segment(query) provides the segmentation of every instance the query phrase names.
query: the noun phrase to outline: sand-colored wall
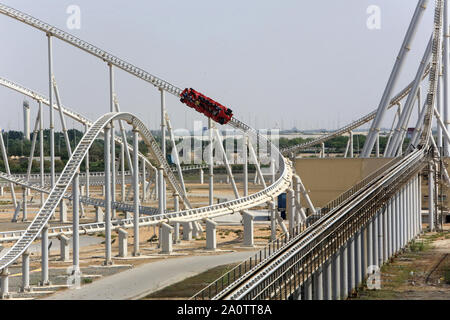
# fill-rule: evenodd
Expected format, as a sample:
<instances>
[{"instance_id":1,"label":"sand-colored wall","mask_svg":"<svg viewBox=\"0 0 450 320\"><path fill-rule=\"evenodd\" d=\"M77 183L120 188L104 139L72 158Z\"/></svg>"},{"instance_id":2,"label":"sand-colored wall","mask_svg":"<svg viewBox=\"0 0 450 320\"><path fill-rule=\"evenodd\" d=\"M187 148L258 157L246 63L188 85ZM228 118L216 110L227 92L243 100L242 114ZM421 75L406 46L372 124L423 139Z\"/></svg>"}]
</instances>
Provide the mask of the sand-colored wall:
<instances>
[{"instance_id":1,"label":"sand-colored wall","mask_svg":"<svg viewBox=\"0 0 450 320\"><path fill-rule=\"evenodd\" d=\"M300 176L306 188L309 192L313 204L317 207L322 207L358 182L363 179L386 163L392 159L386 158L370 158L366 159L354 158L297 158L295 163L296 171Z\"/></svg>"}]
</instances>

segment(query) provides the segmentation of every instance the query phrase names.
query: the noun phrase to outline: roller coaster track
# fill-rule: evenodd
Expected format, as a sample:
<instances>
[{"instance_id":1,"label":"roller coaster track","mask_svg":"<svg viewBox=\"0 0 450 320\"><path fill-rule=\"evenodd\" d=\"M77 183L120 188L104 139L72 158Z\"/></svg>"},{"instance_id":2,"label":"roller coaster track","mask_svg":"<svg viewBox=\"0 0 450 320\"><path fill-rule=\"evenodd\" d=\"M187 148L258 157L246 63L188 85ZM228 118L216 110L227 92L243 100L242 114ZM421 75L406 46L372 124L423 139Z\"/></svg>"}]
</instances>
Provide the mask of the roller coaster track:
<instances>
[{"instance_id":1,"label":"roller coaster track","mask_svg":"<svg viewBox=\"0 0 450 320\"><path fill-rule=\"evenodd\" d=\"M281 149L282 154L287 155L298 152L299 151L319 144L325 142L342 135L347 133L371 121L375 118L377 110L375 110L370 113L337 130L321 136L310 141L299 144ZM396 96L392 98L388 107L388 109L400 103L410 92L414 83L412 81L409 85L399 92ZM429 64L426 69L424 75L422 79L429 75L430 68Z\"/></svg>"},{"instance_id":2,"label":"roller coaster track","mask_svg":"<svg viewBox=\"0 0 450 320\"><path fill-rule=\"evenodd\" d=\"M404 157L390 162L387 169L382 172L378 171L368 179L367 183L358 184L356 192L348 192L338 198L336 207L328 211L309 227L298 235L290 239L283 235L285 245L275 250L271 253L269 244L269 256L266 249L259 254L260 258L257 264L258 255L255 256L256 262L253 268L251 259L249 271L245 268L245 273L241 274L241 264L236 278L236 269L223 276L195 295L193 299L213 299L234 299L238 300L265 299L283 299L288 299L292 293L291 287L297 288L309 277L330 257L384 205L409 179L423 169L429 160L432 149L428 149L430 145L434 102L436 98L439 64L442 52L441 47L442 16L443 6L443 0L436 0L433 36L432 53L429 76L429 86L426 103L426 116L424 120L421 138L416 148ZM218 291L219 283L223 284Z\"/></svg>"},{"instance_id":3,"label":"roller coaster track","mask_svg":"<svg viewBox=\"0 0 450 320\"><path fill-rule=\"evenodd\" d=\"M10 175L6 173L0 172L0 178L18 185L37 191L43 193L50 194L52 189L47 186L42 187L38 184L33 184L25 179L20 178ZM85 204L90 205L102 207L106 206L105 200L91 197L81 196L80 201ZM118 210L130 212L134 212L134 206L130 204L119 202L111 202L112 207ZM158 214L160 209L146 206L139 206L140 210L140 213L151 215ZM66 199L72 200L72 193L67 193L62 197Z\"/></svg>"},{"instance_id":4,"label":"roller coaster track","mask_svg":"<svg viewBox=\"0 0 450 320\"><path fill-rule=\"evenodd\" d=\"M107 113L92 124L77 146L40 211L19 239L0 259L0 271L18 259L33 241L37 238L66 192L81 163L94 140L112 120L124 120L138 129L145 142L150 148L152 154L162 167L175 193L181 196L185 204L190 207L188 200L182 191L156 142L141 121L131 114L127 113ZM263 190L251 195L215 205L146 217L149 224L184 222L213 218L223 215L237 213L255 206L272 201L274 197L289 188L292 180L292 168L291 164L274 145L270 143L272 157L276 157L279 163L279 176L277 180ZM40 30L53 37L60 39L101 59L111 65L121 69L151 84L160 89L179 97L183 90L80 39L24 13L0 4L0 13L6 15ZM418 149L393 166L378 180L373 180L357 194L352 205L360 207L373 197L380 196L384 186L388 186L393 179L398 183L404 175L416 171L422 165L431 127L432 111L427 113L423 132L429 135L424 134ZM260 270L256 273L247 275L233 284L233 290L227 292L228 298L235 299L246 297L253 297L270 284L268 276L274 274L275 270L284 272L288 262L296 259L298 250L310 249L306 243L294 241L285 253L281 252L263 263ZM344 206L348 204L345 200L336 210L330 212L312 226L309 230L315 231L310 241L322 241L324 233L338 225L342 219L346 220L349 216L346 212L349 208ZM268 142L266 138L258 134L256 130L233 117L229 125L261 140ZM435 96L435 88L437 64L431 63L430 82L431 91L428 95L428 99L432 106ZM439 55L438 46L434 46L433 55L433 63ZM326 217L334 217L331 222L324 224ZM285 152L293 152L297 149L291 149ZM441 25L434 32L440 31ZM378 204L382 199L376 198ZM351 130L349 126L344 132ZM441 0L436 1L442 4Z\"/></svg>"}]
</instances>

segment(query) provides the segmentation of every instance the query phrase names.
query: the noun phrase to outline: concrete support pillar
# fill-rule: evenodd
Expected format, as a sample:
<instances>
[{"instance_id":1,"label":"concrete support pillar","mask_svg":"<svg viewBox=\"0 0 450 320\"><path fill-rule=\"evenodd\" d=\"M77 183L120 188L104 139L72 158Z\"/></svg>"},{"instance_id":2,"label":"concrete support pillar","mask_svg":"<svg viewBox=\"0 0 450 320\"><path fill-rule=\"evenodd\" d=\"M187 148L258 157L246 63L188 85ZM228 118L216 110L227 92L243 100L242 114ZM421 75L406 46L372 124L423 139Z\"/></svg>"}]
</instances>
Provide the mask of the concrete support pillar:
<instances>
[{"instance_id":1,"label":"concrete support pillar","mask_svg":"<svg viewBox=\"0 0 450 320\"><path fill-rule=\"evenodd\" d=\"M341 258L340 260L341 264L340 269L341 273L340 280L341 288L340 290L342 299L346 299L348 295L348 243L345 243L341 248L340 256Z\"/></svg>"},{"instance_id":2,"label":"concrete support pillar","mask_svg":"<svg viewBox=\"0 0 450 320\"><path fill-rule=\"evenodd\" d=\"M30 255L28 250L26 250L22 255L22 284L20 290L22 292L27 292L31 291L30 282L30 276L29 278L30 272L29 266L30 260Z\"/></svg>"},{"instance_id":3,"label":"concrete support pillar","mask_svg":"<svg viewBox=\"0 0 450 320\"><path fill-rule=\"evenodd\" d=\"M358 289L359 286L362 282L361 274L362 264L361 262L362 260L361 243L362 233L360 229L356 234L355 237L355 264L354 262L355 270L355 289Z\"/></svg>"},{"instance_id":4,"label":"concrete support pillar","mask_svg":"<svg viewBox=\"0 0 450 320\"><path fill-rule=\"evenodd\" d=\"M6 299L10 298L9 287L9 273L8 268L5 268L1 271L0 276L0 286L1 284L0 293L0 299Z\"/></svg>"},{"instance_id":5,"label":"concrete support pillar","mask_svg":"<svg viewBox=\"0 0 450 320\"><path fill-rule=\"evenodd\" d=\"M45 225L41 233L41 281L40 285L42 286L46 286L50 284L49 277L48 262L49 258L48 239L48 225Z\"/></svg>"},{"instance_id":6,"label":"concrete support pillar","mask_svg":"<svg viewBox=\"0 0 450 320\"><path fill-rule=\"evenodd\" d=\"M186 223L182 223L183 227L183 240L187 240L188 241L192 240L192 222L184 222Z\"/></svg>"},{"instance_id":7,"label":"concrete support pillar","mask_svg":"<svg viewBox=\"0 0 450 320\"><path fill-rule=\"evenodd\" d=\"M204 173L203 169L200 169L200 184L204 184Z\"/></svg>"},{"instance_id":8,"label":"concrete support pillar","mask_svg":"<svg viewBox=\"0 0 450 320\"><path fill-rule=\"evenodd\" d=\"M277 210L275 201L272 201L270 204L270 219L271 235L270 240L272 241L276 240L277 230L277 220L276 216L277 214Z\"/></svg>"},{"instance_id":9,"label":"concrete support pillar","mask_svg":"<svg viewBox=\"0 0 450 320\"><path fill-rule=\"evenodd\" d=\"M102 208L98 206L96 206L95 209L95 213L96 221L97 223L105 221L104 220L104 214Z\"/></svg>"},{"instance_id":10,"label":"concrete support pillar","mask_svg":"<svg viewBox=\"0 0 450 320\"><path fill-rule=\"evenodd\" d=\"M167 254L173 253L172 252L172 244L173 242L172 237L173 231L173 227L165 223L162 223L161 228L161 245L162 253Z\"/></svg>"},{"instance_id":11,"label":"concrete support pillar","mask_svg":"<svg viewBox=\"0 0 450 320\"><path fill-rule=\"evenodd\" d=\"M332 282L332 299L335 300L339 300L341 296L341 287L340 280L341 276L340 269L341 264L340 259L340 250L338 250L338 252L334 254L333 258L332 259L332 277L333 281Z\"/></svg>"},{"instance_id":12,"label":"concrete support pillar","mask_svg":"<svg viewBox=\"0 0 450 320\"><path fill-rule=\"evenodd\" d=\"M62 223L66 223L68 222L67 217L67 203L64 199L60 201L59 208L59 212L60 222Z\"/></svg>"},{"instance_id":13,"label":"concrete support pillar","mask_svg":"<svg viewBox=\"0 0 450 320\"><path fill-rule=\"evenodd\" d=\"M206 248L209 250L216 250L217 244L216 237L216 233L217 223L214 221L210 219L206 219Z\"/></svg>"},{"instance_id":14,"label":"concrete support pillar","mask_svg":"<svg viewBox=\"0 0 450 320\"><path fill-rule=\"evenodd\" d=\"M119 257L127 257L128 255L128 232L121 228L118 229L119 253Z\"/></svg>"},{"instance_id":15,"label":"concrete support pillar","mask_svg":"<svg viewBox=\"0 0 450 320\"><path fill-rule=\"evenodd\" d=\"M246 246L252 247L254 244L254 237L253 232L254 234L253 226L254 222L254 216L247 212L242 213L244 228L244 234L243 245Z\"/></svg>"},{"instance_id":16,"label":"concrete support pillar","mask_svg":"<svg viewBox=\"0 0 450 320\"><path fill-rule=\"evenodd\" d=\"M373 226L373 231L372 235L373 235L372 241L373 243L373 264L378 266L379 256L378 237L379 211L377 211L373 219L372 228Z\"/></svg>"},{"instance_id":17,"label":"concrete support pillar","mask_svg":"<svg viewBox=\"0 0 450 320\"><path fill-rule=\"evenodd\" d=\"M323 270L322 266L319 266L319 267L313 275L314 285L314 300L323 300Z\"/></svg>"},{"instance_id":18,"label":"concrete support pillar","mask_svg":"<svg viewBox=\"0 0 450 320\"><path fill-rule=\"evenodd\" d=\"M361 266L360 273L361 271L360 278L362 282L363 282L367 273L368 259L368 245L367 247L368 231L367 233L368 228L367 225L362 228L361 233L360 241L361 257Z\"/></svg>"},{"instance_id":19,"label":"concrete support pillar","mask_svg":"<svg viewBox=\"0 0 450 320\"><path fill-rule=\"evenodd\" d=\"M384 264L388 259L388 242L387 238L388 236L387 231L388 229L387 224L388 218L389 200L385 208L382 212L382 228L381 232L382 236L380 242L381 240L382 250L382 259L381 264Z\"/></svg>"},{"instance_id":20,"label":"concrete support pillar","mask_svg":"<svg viewBox=\"0 0 450 320\"><path fill-rule=\"evenodd\" d=\"M309 277L309 278L305 280L304 286L304 290L305 300L313 300L313 291L312 289L313 285L312 281L312 277Z\"/></svg>"},{"instance_id":21,"label":"concrete support pillar","mask_svg":"<svg viewBox=\"0 0 450 320\"><path fill-rule=\"evenodd\" d=\"M419 230L420 234L422 231L422 227L423 223L422 218L422 192L421 187L422 181L421 183L422 178L420 174L419 176L418 183L418 197L419 221Z\"/></svg>"},{"instance_id":22,"label":"concrete support pillar","mask_svg":"<svg viewBox=\"0 0 450 320\"><path fill-rule=\"evenodd\" d=\"M400 207L401 209L400 202L401 200L400 191L396 194L395 201L395 213L394 232L395 236L394 249L394 254L396 254L400 249Z\"/></svg>"},{"instance_id":23,"label":"concrete support pillar","mask_svg":"<svg viewBox=\"0 0 450 320\"><path fill-rule=\"evenodd\" d=\"M0 196L4 196L4 188L2 185L0 188Z\"/></svg>"},{"instance_id":24,"label":"concrete support pillar","mask_svg":"<svg viewBox=\"0 0 450 320\"><path fill-rule=\"evenodd\" d=\"M331 300L332 298L332 283L333 279L332 270L332 257L325 262L324 267L324 282L323 287L324 297L323 295L324 300Z\"/></svg>"},{"instance_id":25,"label":"concrete support pillar","mask_svg":"<svg viewBox=\"0 0 450 320\"><path fill-rule=\"evenodd\" d=\"M368 271L368 267L372 266L374 264L373 255L373 219L371 218L368 223L367 228L367 235L366 239L367 247L367 261L366 272Z\"/></svg>"},{"instance_id":26,"label":"concrete support pillar","mask_svg":"<svg viewBox=\"0 0 450 320\"><path fill-rule=\"evenodd\" d=\"M194 239L199 238L203 230L202 229L197 221L193 221L195 222L192 222L192 236Z\"/></svg>"},{"instance_id":27,"label":"concrete support pillar","mask_svg":"<svg viewBox=\"0 0 450 320\"><path fill-rule=\"evenodd\" d=\"M348 295L351 296L353 290L356 286L356 270L355 253L355 238L354 236L348 240L348 269L349 273L348 282L349 280L348 287Z\"/></svg>"},{"instance_id":28,"label":"concrete support pillar","mask_svg":"<svg viewBox=\"0 0 450 320\"><path fill-rule=\"evenodd\" d=\"M173 244L176 244L180 242L180 223L177 222L173 224L174 229L173 240Z\"/></svg>"},{"instance_id":29,"label":"concrete support pillar","mask_svg":"<svg viewBox=\"0 0 450 320\"><path fill-rule=\"evenodd\" d=\"M64 235L65 234L60 234L58 237L58 238L60 242L60 261L65 261L65 262L70 260L70 253L69 255L70 246L69 248L70 242L70 238Z\"/></svg>"}]
</instances>

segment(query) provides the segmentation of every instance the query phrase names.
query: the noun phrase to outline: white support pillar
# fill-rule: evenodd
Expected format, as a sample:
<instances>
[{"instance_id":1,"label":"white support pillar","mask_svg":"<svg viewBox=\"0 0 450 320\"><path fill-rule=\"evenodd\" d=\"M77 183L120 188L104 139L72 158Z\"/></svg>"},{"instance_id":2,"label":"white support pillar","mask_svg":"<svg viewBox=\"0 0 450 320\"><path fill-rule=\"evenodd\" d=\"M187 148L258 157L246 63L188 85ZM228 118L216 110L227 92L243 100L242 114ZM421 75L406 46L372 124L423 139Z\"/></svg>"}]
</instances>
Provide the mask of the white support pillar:
<instances>
[{"instance_id":1,"label":"white support pillar","mask_svg":"<svg viewBox=\"0 0 450 320\"><path fill-rule=\"evenodd\" d=\"M295 233L295 214L296 210L295 205L295 195L294 190L288 188L286 197L287 199L287 216L289 223L289 228L288 228L290 237L293 237Z\"/></svg>"},{"instance_id":2,"label":"white support pillar","mask_svg":"<svg viewBox=\"0 0 450 320\"><path fill-rule=\"evenodd\" d=\"M271 235L270 240L272 241L276 240L277 230L277 220L276 216L277 214L277 210L275 200L274 200L270 202L270 213L271 213L270 217Z\"/></svg>"},{"instance_id":3,"label":"white support pillar","mask_svg":"<svg viewBox=\"0 0 450 320\"><path fill-rule=\"evenodd\" d=\"M373 264L379 267L381 266L378 264L379 256L378 237L378 233L379 229L378 230L379 218L379 211L377 211L373 219L372 228L373 226L373 234L372 232L373 238L371 239L373 243Z\"/></svg>"},{"instance_id":4,"label":"white support pillar","mask_svg":"<svg viewBox=\"0 0 450 320\"><path fill-rule=\"evenodd\" d=\"M9 287L9 278L10 272L9 274L8 268L4 268L0 273L0 299L8 299L10 298Z\"/></svg>"},{"instance_id":5,"label":"white support pillar","mask_svg":"<svg viewBox=\"0 0 450 320\"><path fill-rule=\"evenodd\" d=\"M319 301L323 300L323 269L320 265L313 275L314 283L313 288L314 286L314 299Z\"/></svg>"},{"instance_id":6,"label":"white support pillar","mask_svg":"<svg viewBox=\"0 0 450 320\"><path fill-rule=\"evenodd\" d=\"M29 266L30 260L30 255L28 250L26 250L22 255L22 286L21 284L20 292L29 292L31 291L30 282L30 270Z\"/></svg>"},{"instance_id":7,"label":"white support pillar","mask_svg":"<svg viewBox=\"0 0 450 320\"><path fill-rule=\"evenodd\" d=\"M340 256L341 257L340 262L341 263L340 268L341 273L340 280L341 289L340 287L341 299L346 299L348 295L348 255L347 251L348 247L348 242L341 247Z\"/></svg>"},{"instance_id":8,"label":"white support pillar","mask_svg":"<svg viewBox=\"0 0 450 320\"><path fill-rule=\"evenodd\" d=\"M161 243L162 253L167 254L173 253L172 252L172 245L173 241L172 239L173 227L165 223L162 223L161 228Z\"/></svg>"},{"instance_id":9,"label":"white support pillar","mask_svg":"<svg viewBox=\"0 0 450 320\"><path fill-rule=\"evenodd\" d=\"M51 34L47 34L48 40L48 60L49 82L49 101L50 121L49 125L50 129L50 174L51 188L53 188L55 184L55 165L54 130L54 119L53 96L53 64L52 41Z\"/></svg>"},{"instance_id":10,"label":"white support pillar","mask_svg":"<svg viewBox=\"0 0 450 320\"><path fill-rule=\"evenodd\" d=\"M95 207L95 211L96 221L97 223L105 221L104 220L104 214L102 208L98 206Z\"/></svg>"},{"instance_id":11,"label":"white support pillar","mask_svg":"<svg viewBox=\"0 0 450 320\"><path fill-rule=\"evenodd\" d=\"M348 241L348 268L349 274L348 295L351 296L354 288L356 287L356 271L355 250L355 238L353 235Z\"/></svg>"},{"instance_id":12,"label":"white support pillar","mask_svg":"<svg viewBox=\"0 0 450 320\"><path fill-rule=\"evenodd\" d=\"M213 149L214 144L213 129L212 119L208 117L209 138L209 143L210 147L208 155L209 173L209 206L213 205L214 199L214 166L213 155L214 147Z\"/></svg>"},{"instance_id":13,"label":"white support pillar","mask_svg":"<svg viewBox=\"0 0 450 320\"><path fill-rule=\"evenodd\" d=\"M63 234L59 234L58 238L60 242L60 261L66 262L70 260L69 248L70 240L68 237ZM78 267L77 269L79 270L79 264L74 262L74 264L73 265ZM75 254L74 256L74 261L75 259Z\"/></svg>"},{"instance_id":14,"label":"white support pillar","mask_svg":"<svg viewBox=\"0 0 450 320\"><path fill-rule=\"evenodd\" d=\"M201 169L199 170L200 180L200 184L202 184L203 186L204 182L204 173L203 169Z\"/></svg>"},{"instance_id":15,"label":"white support pillar","mask_svg":"<svg viewBox=\"0 0 450 320\"><path fill-rule=\"evenodd\" d=\"M350 131L350 139L349 137L350 141L349 139L350 143L350 158L353 158L354 156L354 146L353 131Z\"/></svg>"},{"instance_id":16,"label":"white support pillar","mask_svg":"<svg viewBox=\"0 0 450 320\"><path fill-rule=\"evenodd\" d=\"M22 221L24 222L28 220L27 211L27 188L23 187L22 192L23 190L22 197L22 206L23 214Z\"/></svg>"},{"instance_id":17,"label":"white support pillar","mask_svg":"<svg viewBox=\"0 0 450 320\"><path fill-rule=\"evenodd\" d=\"M428 176L428 204L429 208L428 213L429 211L428 218L429 231L434 231L434 169L431 163L428 167L429 171Z\"/></svg>"},{"instance_id":18,"label":"white support pillar","mask_svg":"<svg viewBox=\"0 0 450 320\"><path fill-rule=\"evenodd\" d=\"M111 162L110 141L111 143L110 134L110 128L108 125L104 130L104 154L105 176L105 218L105 258L104 265L112 265L111 242L111 166Z\"/></svg>"},{"instance_id":19,"label":"white support pillar","mask_svg":"<svg viewBox=\"0 0 450 320\"><path fill-rule=\"evenodd\" d=\"M354 243L355 251L354 257L355 261L354 263L355 267L355 289L359 288L358 287L362 282L362 271L361 273L362 267L362 257L361 242L362 234L361 230L358 230L355 236L355 245Z\"/></svg>"},{"instance_id":20,"label":"white support pillar","mask_svg":"<svg viewBox=\"0 0 450 320\"><path fill-rule=\"evenodd\" d=\"M324 300L331 300L332 298L332 258L330 258L325 262L324 267L324 279L323 288L324 294L323 296Z\"/></svg>"},{"instance_id":21,"label":"white support pillar","mask_svg":"<svg viewBox=\"0 0 450 320\"><path fill-rule=\"evenodd\" d=\"M206 249L209 250L216 250L217 247L216 234L217 223L214 221L210 219L206 219Z\"/></svg>"},{"instance_id":22,"label":"white support pillar","mask_svg":"<svg viewBox=\"0 0 450 320\"><path fill-rule=\"evenodd\" d=\"M338 251L334 254L332 262L332 276L333 280L332 285L332 299L335 300L339 300L341 297L341 290L340 277L341 279L340 267L341 263L340 262L340 249L338 249Z\"/></svg>"},{"instance_id":23,"label":"white support pillar","mask_svg":"<svg viewBox=\"0 0 450 320\"><path fill-rule=\"evenodd\" d=\"M128 255L128 232L125 230L121 228L119 228L118 231L119 250L119 257L127 257Z\"/></svg>"},{"instance_id":24,"label":"white support pillar","mask_svg":"<svg viewBox=\"0 0 450 320\"><path fill-rule=\"evenodd\" d=\"M192 222L186 222L182 223L183 227L183 240L187 240L188 241L192 240Z\"/></svg>"},{"instance_id":25,"label":"white support pillar","mask_svg":"<svg viewBox=\"0 0 450 320\"><path fill-rule=\"evenodd\" d=\"M244 246L253 247L254 243L254 236L253 223L254 217L251 213L244 211L242 215L244 227L244 235L243 244Z\"/></svg>"},{"instance_id":26,"label":"white support pillar","mask_svg":"<svg viewBox=\"0 0 450 320\"><path fill-rule=\"evenodd\" d=\"M73 203L73 214L72 218L73 238L72 244L73 254L73 272L80 272L79 265L79 219L80 196L79 179L79 173L77 172L74 177L72 185ZM62 244L62 239L61 242Z\"/></svg>"},{"instance_id":27,"label":"white support pillar","mask_svg":"<svg viewBox=\"0 0 450 320\"><path fill-rule=\"evenodd\" d=\"M138 137L139 131L135 128L133 128L133 167L135 168L133 178L133 186L134 194L133 192L134 202L134 222L133 220L134 228L134 241L133 256L140 256L139 240L140 242L139 231L139 204L140 206L139 199L139 163L138 152L139 146L138 141Z\"/></svg>"},{"instance_id":28,"label":"white support pillar","mask_svg":"<svg viewBox=\"0 0 450 320\"><path fill-rule=\"evenodd\" d=\"M41 280L40 284L41 286L45 286L50 285L49 277L48 262L49 258L48 237L48 225L45 225L42 230L41 235Z\"/></svg>"}]
</instances>

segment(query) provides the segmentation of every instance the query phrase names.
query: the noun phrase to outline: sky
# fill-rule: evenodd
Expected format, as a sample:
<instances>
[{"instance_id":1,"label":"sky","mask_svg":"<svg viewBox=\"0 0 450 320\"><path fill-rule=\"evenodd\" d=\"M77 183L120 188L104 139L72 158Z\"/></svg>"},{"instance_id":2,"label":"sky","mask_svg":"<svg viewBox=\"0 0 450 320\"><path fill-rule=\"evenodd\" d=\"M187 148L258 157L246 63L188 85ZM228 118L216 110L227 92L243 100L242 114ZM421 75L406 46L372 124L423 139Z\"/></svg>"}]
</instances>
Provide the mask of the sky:
<instances>
[{"instance_id":1,"label":"sky","mask_svg":"<svg viewBox=\"0 0 450 320\"><path fill-rule=\"evenodd\" d=\"M269 1L265 0L227 1L205 0L149 0L143 1L95 0L3 0L2 3L31 15L97 46L181 88L191 87L207 95L232 109L236 118L258 128L337 129L377 108L417 2L413 0L329 0L316 1L296 0ZM106 63L61 41L54 39L54 71L63 104L93 120L109 111L109 77ZM44 33L6 16L0 15L2 49L0 55L1 76L48 96L47 41ZM149 84L117 69L115 76L117 96L122 110L136 114L152 129L159 128L160 92ZM429 1L428 7L415 38L395 91L399 91L413 79L432 31L433 13L433 1ZM0 86L1 105L0 128L23 131L22 110L23 96ZM167 95L167 108L173 127L192 129L194 121L202 121L206 127L206 118L179 102L177 98ZM80 29L70 30L67 26L67 7L76 4L80 9ZM380 7L380 29L369 29L367 8L372 5ZM69 128L82 128L70 119L67 124ZM33 118L37 111L37 103L31 102ZM382 124L390 128L390 114ZM44 120L48 124L48 109Z\"/></svg>"}]
</instances>

